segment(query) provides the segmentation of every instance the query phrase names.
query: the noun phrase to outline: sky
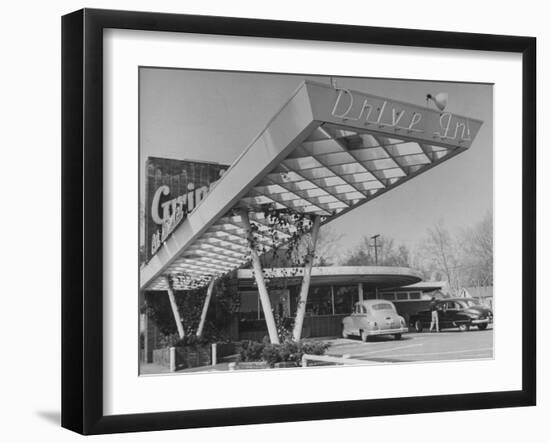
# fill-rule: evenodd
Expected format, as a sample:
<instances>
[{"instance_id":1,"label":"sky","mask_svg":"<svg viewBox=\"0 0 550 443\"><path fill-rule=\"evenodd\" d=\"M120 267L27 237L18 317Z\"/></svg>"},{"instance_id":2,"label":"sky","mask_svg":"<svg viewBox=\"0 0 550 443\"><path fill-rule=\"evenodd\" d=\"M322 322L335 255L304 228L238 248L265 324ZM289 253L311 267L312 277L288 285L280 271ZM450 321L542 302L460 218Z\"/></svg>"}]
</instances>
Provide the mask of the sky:
<instances>
[{"instance_id":1,"label":"sky","mask_svg":"<svg viewBox=\"0 0 550 443\"><path fill-rule=\"evenodd\" d=\"M327 224L333 232L340 235L340 253L344 253L358 244L363 236L377 234L392 238L414 250L426 235L427 229L440 221L453 232L477 223L493 206L493 86L486 84L458 83L414 80L332 77L337 86L426 106L426 94L448 93L449 101L445 111L467 116L484 122L470 149L382 195ZM331 77L316 76L152 68L141 67L140 72L140 180L141 184L140 201L144 201L144 167L147 157L152 156L180 159L209 161L230 165L289 98L303 80L309 79L330 84Z\"/></svg>"}]
</instances>

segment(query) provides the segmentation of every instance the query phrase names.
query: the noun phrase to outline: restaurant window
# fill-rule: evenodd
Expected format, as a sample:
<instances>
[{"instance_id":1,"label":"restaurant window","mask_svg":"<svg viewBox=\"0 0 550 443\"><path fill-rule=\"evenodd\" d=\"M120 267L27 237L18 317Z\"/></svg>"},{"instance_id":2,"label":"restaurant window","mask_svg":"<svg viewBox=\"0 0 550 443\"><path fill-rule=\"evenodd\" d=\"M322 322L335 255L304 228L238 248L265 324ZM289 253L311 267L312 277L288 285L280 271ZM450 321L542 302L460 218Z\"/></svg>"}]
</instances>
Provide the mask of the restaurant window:
<instances>
[{"instance_id":1,"label":"restaurant window","mask_svg":"<svg viewBox=\"0 0 550 443\"><path fill-rule=\"evenodd\" d=\"M240 303L239 310L241 319L251 320L255 320L260 318L259 303L259 297L258 292L254 291L241 291L240 294Z\"/></svg>"},{"instance_id":2,"label":"restaurant window","mask_svg":"<svg viewBox=\"0 0 550 443\"><path fill-rule=\"evenodd\" d=\"M391 293L387 292L386 293L382 293L379 295L379 299L388 300L395 300L395 293Z\"/></svg>"},{"instance_id":3,"label":"restaurant window","mask_svg":"<svg viewBox=\"0 0 550 443\"><path fill-rule=\"evenodd\" d=\"M310 287L308 295L308 301L306 305L306 313L310 315L328 315L332 314L332 309L331 286L320 286L318 287Z\"/></svg>"},{"instance_id":4,"label":"restaurant window","mask_svg":"<svg viewBox=\"0 0 550 443\"><path fill-rule=\"evenodd\" d=\"M408 300L408 293L397 293L396 295L396 299L399 300Z\"/></svg>"},{"instance_id":5,"label":"restaurant window","mask_svg":"<svg viewBox=\"0 0 550 443\"><path fill-rule=\"evenodd\" d=\"M421 298L421 293L419 292L411 292L413 293L409 293L409 298L412 300L420 300Z\"/></svg>"},{"instance_id":6,"label":"restaurant window","mask_svg":"<svg viewBox=\"0 0 550 443\"><path fill-rule=\"evenodd\" d=\"M335 314L349 314L354 311L354 305L358 300L358 288L356 284L352 286L334 286L334 300Z\"/></svg>"}]
</instances>

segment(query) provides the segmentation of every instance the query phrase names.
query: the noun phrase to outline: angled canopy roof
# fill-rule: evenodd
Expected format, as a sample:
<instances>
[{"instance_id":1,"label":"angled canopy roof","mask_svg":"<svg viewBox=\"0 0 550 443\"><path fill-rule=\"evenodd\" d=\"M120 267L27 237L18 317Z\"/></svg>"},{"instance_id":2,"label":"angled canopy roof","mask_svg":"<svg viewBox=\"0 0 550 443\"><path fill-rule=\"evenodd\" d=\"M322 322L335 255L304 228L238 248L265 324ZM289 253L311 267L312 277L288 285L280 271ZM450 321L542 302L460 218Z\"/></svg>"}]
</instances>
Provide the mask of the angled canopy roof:
<instances>
[{"instance_id":1,"label":"angled canopy roof","mask_svg":"<svg viewBox=\"0 0 550 443\"><path fill-rule=\"evenodd\" d=\"M175 289L189 289L206 284L209 280L239 267L248 260L248 248L245 230L238 209L247 208L250 212L250 221L257 229L254 235L256 242L268 250L274 243L284 243L293 229L278 227L274 236L263 209L267 205L303 213L320 215L326 223L469 148L481 125L481 121L360 92L332 88L332 86L305 81L226 172L203 201L195 208L164 243L155 256L141 269L141 289L159 290L168 288L164 276L171 276Z\"/></svg>"}]
</instances>

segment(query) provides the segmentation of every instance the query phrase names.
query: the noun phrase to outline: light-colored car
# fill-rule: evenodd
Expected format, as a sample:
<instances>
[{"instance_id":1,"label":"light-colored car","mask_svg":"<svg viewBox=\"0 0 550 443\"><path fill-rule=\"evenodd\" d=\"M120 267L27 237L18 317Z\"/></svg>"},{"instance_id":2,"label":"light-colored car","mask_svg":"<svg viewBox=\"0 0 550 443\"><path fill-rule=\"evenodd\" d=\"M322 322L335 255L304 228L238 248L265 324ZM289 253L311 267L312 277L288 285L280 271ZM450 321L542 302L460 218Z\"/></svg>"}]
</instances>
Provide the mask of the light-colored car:
<instances>
[{"instance_id":1,"label":"light-colored car","mask_svg":"<svg viewBox=\"0 0 550 443\"><path fill-rule=\"evenodd\" d=\"M384 300L366 300L361 302L356 302L354 312L342 320L342 337L347 338L351 335L360 336L363 342L372 336L383 335L392 335L397 339L401 339L403 333L408 332L408 328L403 317L397 314L396 308L392 302Z\"/></svg>"}]
</instances>

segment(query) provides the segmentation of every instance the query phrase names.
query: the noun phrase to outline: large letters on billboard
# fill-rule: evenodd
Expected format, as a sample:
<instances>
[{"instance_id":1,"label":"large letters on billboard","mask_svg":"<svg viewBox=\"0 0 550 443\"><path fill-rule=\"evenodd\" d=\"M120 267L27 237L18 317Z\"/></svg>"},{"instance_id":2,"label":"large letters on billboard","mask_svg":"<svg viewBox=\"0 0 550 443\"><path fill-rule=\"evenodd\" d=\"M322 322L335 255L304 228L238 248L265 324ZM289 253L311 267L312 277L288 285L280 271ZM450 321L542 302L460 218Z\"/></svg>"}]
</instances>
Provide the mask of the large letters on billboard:
<instances>
[{"instance_id":1,"label":"large letters on billboard","mask_svg":"<svg viewBox=\"0 0 550 443\"><path fill-rule=\"evenodd\" d=\"M164 242L193 209L206 197L211 188L222 176L228 166L215 163L149 157L146 162L145 241L146 261L156 254Z\"/></svg>"}]
</instances>

